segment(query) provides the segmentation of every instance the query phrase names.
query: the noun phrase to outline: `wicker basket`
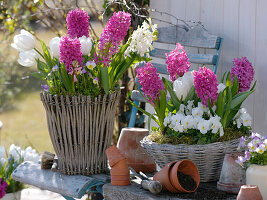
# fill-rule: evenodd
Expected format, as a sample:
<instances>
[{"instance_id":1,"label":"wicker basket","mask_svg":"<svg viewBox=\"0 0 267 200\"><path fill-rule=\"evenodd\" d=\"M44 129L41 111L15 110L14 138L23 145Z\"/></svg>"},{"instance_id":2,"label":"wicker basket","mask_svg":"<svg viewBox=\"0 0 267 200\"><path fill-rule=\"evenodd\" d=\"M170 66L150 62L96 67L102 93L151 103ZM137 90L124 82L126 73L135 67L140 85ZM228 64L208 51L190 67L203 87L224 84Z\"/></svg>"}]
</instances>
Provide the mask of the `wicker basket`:
<instances>
[{"instance_id":1,"label":"wicker basket","mask_svg":"<svg viewBox=\"0 0 267 200\"><path fill-rule=\"evenodd\" d=\"M41 93L41 100L45 108L47 117L47 121L50 137L55 151L58 157L58 167L60 172L70 175L79 174L88 175L106 172L108 168L107 163L107 159L104 151L110 146L112 140L114 125L115 109L119 99L120 91L118 92L92 99L88 96L63 97L53 96L46 93Z\"/></svg>"},{"instance_id":2,"label":"wicker basket","mask_svg":"<svg viewBox=\"0 0 267 200\"><path fill-rule=\"evenodd\" d=\"M193 161L197 166L199 170L201 182L205 182L216 181L219 179L224 157L225 154L228 153L236 152L239 143L239 139L234 140L226 142L219 142L203 145L186 145L182 144L180 145L162 144L158 144L149 140L145 137L141 142L142 146L145 150L155 161L162 169L166 164L176 160L189 159Z\"/></svg>"}]
</instances>

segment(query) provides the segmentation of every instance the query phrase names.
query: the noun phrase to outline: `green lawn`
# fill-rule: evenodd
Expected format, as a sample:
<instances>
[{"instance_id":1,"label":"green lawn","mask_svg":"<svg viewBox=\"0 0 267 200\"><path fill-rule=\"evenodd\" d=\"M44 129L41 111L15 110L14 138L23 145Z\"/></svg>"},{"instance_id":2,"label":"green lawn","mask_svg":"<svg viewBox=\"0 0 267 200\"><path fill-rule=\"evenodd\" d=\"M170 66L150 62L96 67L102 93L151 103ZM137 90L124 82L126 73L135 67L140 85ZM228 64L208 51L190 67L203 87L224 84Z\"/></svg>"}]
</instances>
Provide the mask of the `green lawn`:
<instances>
[{"instance_id":1,"label":"green lawn","mask_svg":"<svg viewBox=\"0 0 267 200\"><path fill-rule=\"evenodd\" d=\"M16 101L14 109L5 112L0 114L0 119L3 123L3 127L0 134L1 134L0 144L9 147L9 145L13 143L22 147L25 147L30 145L37 149L40 152L45 151L43 150L53 151L52 143L51 144L47 127L45 111L39 96L39 92L33 92L31 93L26 93Z\"/></svg>"}]
</instances>

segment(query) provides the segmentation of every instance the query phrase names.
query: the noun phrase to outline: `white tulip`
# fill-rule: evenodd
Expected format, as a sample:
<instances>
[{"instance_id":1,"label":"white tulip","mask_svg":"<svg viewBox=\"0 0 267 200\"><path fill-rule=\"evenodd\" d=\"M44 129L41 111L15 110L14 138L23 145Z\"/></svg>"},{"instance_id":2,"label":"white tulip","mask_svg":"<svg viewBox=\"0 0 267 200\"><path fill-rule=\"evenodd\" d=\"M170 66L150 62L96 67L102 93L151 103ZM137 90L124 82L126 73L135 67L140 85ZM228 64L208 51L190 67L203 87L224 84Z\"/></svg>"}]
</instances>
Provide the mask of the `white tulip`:
<instances>
[{"instance_id":1,"label":"white tulip","mask_svg":"<svg viewBox=\"0 0 267 200\"><path fill-rule=\"evenodd\" d=\"M60 39L59 37L55 37L51 39L49 43L49 46L52 54L55 58L59 58L60 56L60 51L59 47L60 43Z\"/></svg>"},{"instance_id":2,"label":"white tulip","mask_svg":"<svg viewBox=\"0 0 267 200\"><path fill-rule=\"evenodd\" d=\"M0 147L0 158L3 158L5 155L5 147L1 146Z\"/></svg>"},{"instance_id":3,"label":"white tulip","mask_svg":"<svg viewBox=\"0 0 267 200\"><path fill-rule=\"evenodd\" d=\"M223 91L225 91L223 90L227 87L222 83L220 83L217 87L218 91L217 92L218 94Z\"/></svg>"},{"instance_id":4,"label":"white tulip","mask_svg":"<svg viewBox=\"0 0 267 200\"><path fill-rule=\"evenodd\" d=\"M29 50L31 51L26 51L20 52L19 57L21 57L17 60L19 64L25 67L30 67L35 65L36 64L36 60L34 59L39 58L40 58L40 55L34 50Z\"/></svg>"},{"instance_id":5,"label":"white tulip","mask_svg":"<svg viewBox=\"0 0 267 200\"><path fill-rule=\"evenodd\" d=\"M11 155L14 159L15 161L19 161L22 157L23 152L20 147L16 146L17 145L12 144L9 149L10 156Z\"/></svg>"},{"instance_id":6,"label":"white tulip","mask_svg":"<svg viewBox=\"0 0 267 200\"><path fill-rule=\"evenodd\" d=\"M21 52L23 51L27 51L32 50L35 46L35 40L33 35L27 31L23 29L18 35L14 36L14 43L11 44L12 47Z\"/></svg>"},{"instance_id":7,"label":"white tulip","mask_svg":"<svg viewBox=\"0 0 267 200\"><path fill-rule=\"evenodd\" d=\"M81 50L84 56L85 55L89 55L91 51L92 47L92 43L91 39L86 37L87 36L83 36L79 38L81 45Z\"/></svg>"}]
</instances>

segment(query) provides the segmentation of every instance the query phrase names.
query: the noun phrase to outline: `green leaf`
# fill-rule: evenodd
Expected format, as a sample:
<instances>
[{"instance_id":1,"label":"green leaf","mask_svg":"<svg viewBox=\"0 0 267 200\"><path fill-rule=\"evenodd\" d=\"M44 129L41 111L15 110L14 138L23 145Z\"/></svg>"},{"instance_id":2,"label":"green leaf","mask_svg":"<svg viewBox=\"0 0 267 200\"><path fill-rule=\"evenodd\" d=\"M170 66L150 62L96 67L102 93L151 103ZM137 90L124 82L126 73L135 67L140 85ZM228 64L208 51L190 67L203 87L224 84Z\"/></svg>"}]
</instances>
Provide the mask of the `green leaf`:
<instances>
[{"instance_id":1,"label":"green leaf","mask_svg":"<svg viewBox=\"0 0 267 200\"><path fill-rule=\"evenodd\" d=\"M75 90L72 77L68 74L66 70L64 65L60 65L59 68L59 76L61 77L60 79L62 80L63 84L67 91L68 91L73 94L75 93Z\"/></svg>"},{"instance_id":2,"label":"green leaf","mask_svg":"<svg viewBox=\"0 0 267 200\"><path fill-rule=\"evenodd\" d=\"M226 78L226 86L231 87L231 75L229 71Z\"/></svg>"},{"instance_id":3,"label":"green leaf","mask_svg":"<svg viewBox=\"0 0 267 200\"><path fill-rule=\"evenodd\" d=\"M256 81L257 82L256 80L253 85L250 90L250 91L254 90L254 89L256 85Z\"/></svg>"},{"instance_id":4,"label":"green leaf","mask_svg":"<svg viewBox=\"0 0 267 200\"><path fill-rule=\"evenodd\" d=\"M160 123L164 124L163 123L165 117L166 105L167 104L166 99L166 94L164 90L161 90L160 93L161 93L160 100L160 106L159 110L160 114L159 112L160 117L159 119Z\"/></svg>"},{"instance_id":5,"label":"green leaf","mask_svg":"<svg viewBox=\"0 0 267 200\"><path fill-rule=\"evenodd\" d=\"M221 82L222 83L224 83L224 79L225 79L226 72L225 71L222 77Z\"/></svg>"},{"instance_id":6,"label":"green leaf","mask_svg":"<svg viewBox=\"0 0 267 200\"><path fill-rule=\"evenodd\" d=\"M101 82L103 86L104 90L106 94L109 94L109 81L108 68L106 67L101 67L100 70Z\"/></svg>"},{"instance_id":7,"label":"green leaf","mask_svg":"<svg viewBox=\"0 0 267 200\"><path fill-rule=\"evenodd\" d=\"M148 118L148 130L150 131L151 124L152 114L150 114Z\"/></svg>"},{"instance_id":8,"label":"green leaf","mask_svg":"<svg viewBox=\"0 0 267 200\"><path fill-rule=\"evenodd\" d=\"M192 100L195 94L195 88L196 87L192 86L187 95L187 97L186 97L184 102L189 102L187 101Z\"/></svg>"},{"instance_id":9,"label":"green leaf","mask_svg":"<svg viewBox=\"0 0 267 200\"><path fill-rule=\"evenodd\" d=\"M53 62L51 61L53 61L47 47L46 47L45 43L41 40L41 44L43 52L43 55L48 67L49 67L50 71L51 70L53 66Z\"/></svg>"},{"instance_id":10,"label":"green leaf","mask_svg":"<svg viewBox=\"0 0 267 200\"><path fill-rule=\"evenodd\" d=\"M224 110L224 104L225 100L224 99L224 95L222 91L221 94L220 92L217 99L216 110L216 114L222 118Z\"/></svg>"},{"instance_id":11,"label":"green leaf","mask_svg":"<svg viewBox=\"0 0 267 200\"><path fill-rule=\"evenodd\" d=\"M234 79L232 87L231 86L232 97L236 94L237 94L239 87L239 85L237 77L235 75Z\"/></svg>"},{"instance_id":12,"label":"green leaf","mask_svg":"<svg viewBox=\"0 0 267 200\"><path fill-rule=\"evenodd\" d=\"M140 107L138 106L133 102L129 99L127 99L131 105L132 105L138 109L140 111L148 116L151 116L152 119L159 125L159 124L158 120L152 115L152 117L151 114L144 110Z\"/></svg>"},{"instance_id":13,"label":"green leaf","mask_svg":"<svg viewBox=\"0 0 267 200\"><path fill-rule=\"evenodd\" d=\"M179 108L181 103L177 97L174 91L173 92L173 87L172 82L169 81L163 77L162 79L165 87L165 89L167 89L170 94L171 100L171 101L177 110Z\"/></svg>"},{"instance_id":14,"label":"green leaf","mask_svg":"<svg viewBox=\"0 0 267 200\"><path fill-rule=\"evenodd\" d=\"M226 124L228 116L231 110L232 94L229 87L226 88L227 98L227 104L225 106L223 117L222 124L224 129L226 126Z\"/></svg>"},{"instance_id":15,"label":"green leaf","mask_svg":"<svg viewBox=\"0 0 267 200\"><path fill-rule=\"evenodd\" d=\"M231 109L232 109L236 108L239 104L243 104L242 103L248 96L254 92L254 90L250 91L248 91L240 93L239 94L234 96L231 104Z\"/></svg>"},{"instance_id":16,"label":"green leaf","mask_svg":"<svg viewBox=\"0 0 267 200\"><path fill-rule=\"evenodd\" d=\"M208 97L208 107L213 117L215 115L213 110L212 109L210 102L210 99Z\"/></svg>"}]
</instances>

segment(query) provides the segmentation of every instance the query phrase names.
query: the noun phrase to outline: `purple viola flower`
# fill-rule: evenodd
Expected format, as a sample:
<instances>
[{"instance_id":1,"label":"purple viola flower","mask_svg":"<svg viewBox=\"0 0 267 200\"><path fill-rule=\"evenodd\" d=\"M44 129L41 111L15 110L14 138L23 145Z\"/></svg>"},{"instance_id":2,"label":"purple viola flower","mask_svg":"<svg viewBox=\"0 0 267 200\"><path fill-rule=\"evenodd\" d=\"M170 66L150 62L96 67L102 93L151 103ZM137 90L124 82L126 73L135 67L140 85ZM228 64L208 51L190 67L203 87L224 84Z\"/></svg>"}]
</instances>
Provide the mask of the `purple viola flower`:
<instances>
[{"instance_id":1,"label":"purple viola flower","mask_svg":"<svg viewBox=\"0 0 267 200\"><path fill-rule=\"evenodd\" d=\"M245 151L245 157L244 157L247 162L250 158L251 156L251 155L249 151Z\"/></svg>"},{"instance_id":2,"label":"purple viola flower","mask_svg":"<svg viewBox=\"0 0 267 200\"><path fill-rule=\"evenodd\" d=\"M41 87L45 90L43 91L48 92L49 88L49 86L47 85L41 84Z\"/></svg>"},{"instance_id":3,"label":"purple viola flower","mask_svg":"<svg viewBox=\"0 0 267 200\"><path fill-rule=\"evenodd\" d=\"M97 78L96 76L93 80L94 85L95 84L98 84L99 80L98 76Z\"/></svg>"},{"instance_id":4,"label":"purple viola flower","mask_svg":"<svg viewBox=\"0 0 267 200\"><path fill-rule=\"evenodd\" d=\"M242 156L238 156L238 158L235 162L241 166L243 166L243 164L246 160L245 157Z\"/></svg>"},{"instance_id":5,"label":"purple viola flower","mask_svg":"<svg viewBox=\"0 0 267 200\"><path fill-rule=\"evenodd\" d=\"M237 147L241 148L245 147L245 140L246 142L245 137L242 136L240 139L239 146Z\"/></svg>"},{"instance_id":6,"label":"purple viola flower","mask_svg":"<svg viewBox=\"0 0 267 200\"><path fill-rule=\"evenodd\" d=\"M52 72L57 71L58 71L59 67L58 69L58 65L56 65L52 68Z\"/></svg>"},{"instance_id":7,"label":"purple viola flower","mask_svg":"<svg viewBox=\"0 0 267 200\"><path fill-rule=\"evenodd\" d=\"M87 71L83 68L81 71L81 74L85 74L86 72Z\"/></svg>"}]
</instances>

